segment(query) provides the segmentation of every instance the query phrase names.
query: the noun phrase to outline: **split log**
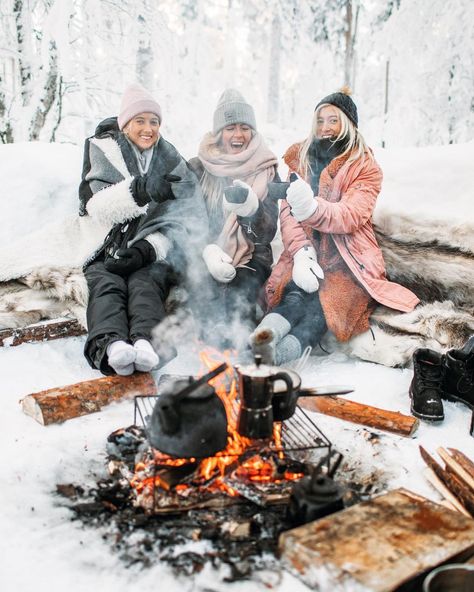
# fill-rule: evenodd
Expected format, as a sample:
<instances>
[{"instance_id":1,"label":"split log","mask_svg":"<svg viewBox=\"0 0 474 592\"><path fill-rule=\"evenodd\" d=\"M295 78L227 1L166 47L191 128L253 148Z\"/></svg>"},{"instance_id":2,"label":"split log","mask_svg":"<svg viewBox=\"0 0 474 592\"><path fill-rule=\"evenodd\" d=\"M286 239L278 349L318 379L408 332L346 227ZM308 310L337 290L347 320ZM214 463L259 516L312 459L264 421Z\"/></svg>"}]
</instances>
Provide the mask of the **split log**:
<instances>
[{"instance_id":1,"label":"split log","mask_svg":"<svg viewBox=\"0 0 474 592\"><path fill-rule=\"evenodd\" d=\"M374 428L387 431L404 436L412 436L419 424L419 420L414 417L404 415L400 413L382 409L334 396L325 396L323 397L303 397L299 398L298 403L301 407L348 421Z\"/></svg>"},{"instance_id":2,"label":"split log","mask_svg":"<svg viewBox=\"0 0 474 592\"><path fill-rule=\"evenodd\" d=\"M64 319L62 320L48 321L14 329L6 329L0 330L0 347L9 346L17 346L24 343L30 343L46 341L67 337L80 336L86 333L85 328L79 323L77 319Z\"/></svg>"},{"instance_id":3,"label":"split log","mask_svg":"<svg viewBox=\"0 0 474 592\"><path fill-rule=\"evenodd\" d=\"M458 450L453 448L447 448L449 453L464 469L474 480L474 464L465 454Z\"/></svg>"},{"instance_id":4,"label":"split log","mask_svg":"<svg viewBox=\"0 0 474 592\"><path fill-rule=\"evenodd\" d=\"M436 475L443 483L458 499L469 513L474 517L474 495L464 483L458 477L441 467L433 457L421 446L419 446L421 455L426 464L431 468Z\"/></svg>"},{"instance_id":5,"label":"split log","mask_svg":"<svg viewBox=\"0 0 474 592\"><path fill-rule=\"evenodd\" d=\"M133 397L137 395L150 396L158 394L156 384L151 374L147 373L136 373L130 376L111 376L83 382L30 394L26 396L20 401L23 411L43 425L58 423L94 412L100 411L102 407L114 401Z\"/></svg>"},{"instance_id":6,"label":"split log","mask_svg":"<svg viewBox=\"0 0 474 592\"><path fill-rule=\"evenodd\" d=\"M467 516L470 517L470 515L464 507L458 500L451 492L436 475L431 468L427 468L424 472L425 477L430 483L436 491L442 495L454 509Z\"/></svg>"},{"instance_id":7,"label":"split log","mask_svg":"<svg viewBox=\"0 0 474 592\"><path fill-rule=\"evenodd\" d=\"M474 521L457 512L453 512L426 499L415 498L400 490L396 490L330 515L281 534L279 541L280 554L283 565L300 578L312 589L331 590L370 590L374 592L386 592L396 590L403 584L422 573L461 554L470 555L474 549Z\"/></svg>"},{"instance_id":8,"label":"split log","mask_svg":"<svg viewBox=\"0 0 474 592\"><path fill-rule=\"evenodd\" d=\"M446 465L446 470L461 479L474 495L474 477L471 476L468 471L466 471L462 465L443 448L439 447L437 451L439 455L444 461Z\"/></svg>"}]
</instances>

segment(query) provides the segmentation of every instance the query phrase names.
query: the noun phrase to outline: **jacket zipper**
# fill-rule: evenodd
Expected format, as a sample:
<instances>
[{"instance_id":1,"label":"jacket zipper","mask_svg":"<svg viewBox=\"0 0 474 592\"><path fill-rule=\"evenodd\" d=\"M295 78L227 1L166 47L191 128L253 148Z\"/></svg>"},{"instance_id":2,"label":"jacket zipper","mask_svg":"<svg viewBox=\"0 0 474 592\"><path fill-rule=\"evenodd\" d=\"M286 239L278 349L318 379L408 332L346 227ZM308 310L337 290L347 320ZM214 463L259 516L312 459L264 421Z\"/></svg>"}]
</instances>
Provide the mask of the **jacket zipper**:
<instances>
[{"instance_id":1,"label":"jacket zipper","mask_svg":"<svg viewBox=\"0 0 474 592\"><path fill-rule=\"evenodd\" d=\"M353 254L349 248L349 247L346 235L345 237L344 235L344 241L348 252L351 257L359 267L361 271L365 269L365 266L357 260L357 259Z\"/></svg>"}]
</instances>

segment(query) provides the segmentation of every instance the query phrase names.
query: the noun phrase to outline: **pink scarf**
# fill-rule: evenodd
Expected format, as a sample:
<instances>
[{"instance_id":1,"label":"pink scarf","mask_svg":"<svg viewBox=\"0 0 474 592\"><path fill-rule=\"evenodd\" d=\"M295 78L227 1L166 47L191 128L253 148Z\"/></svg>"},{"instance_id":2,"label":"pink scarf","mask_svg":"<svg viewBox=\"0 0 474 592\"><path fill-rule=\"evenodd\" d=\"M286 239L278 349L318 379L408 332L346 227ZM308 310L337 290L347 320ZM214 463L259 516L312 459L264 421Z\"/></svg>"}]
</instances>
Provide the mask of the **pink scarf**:
<instances>
[{"instance_id":1,"label":"pink scarf","mask_svg":"<svg viewBox=\"0 0 474 592\"><path fill-rule=\"evenodd\" d=\"M278 161L275 155L269 150L260 134L256 132L246 149L237 154L228 154L211 150L215 144L215 136L209 132L204 137L199 148L198 156L208 174L221 179L224 183L226 178L242 180L250 186L261 202L266 198L268 190L268 183L275 177L275 167ZM232 264L236 267L243 267L251 260L254 249L254 245L243 232L235 214L229 212L216 242L232 259Z\"/></svg>"}]
</instances>

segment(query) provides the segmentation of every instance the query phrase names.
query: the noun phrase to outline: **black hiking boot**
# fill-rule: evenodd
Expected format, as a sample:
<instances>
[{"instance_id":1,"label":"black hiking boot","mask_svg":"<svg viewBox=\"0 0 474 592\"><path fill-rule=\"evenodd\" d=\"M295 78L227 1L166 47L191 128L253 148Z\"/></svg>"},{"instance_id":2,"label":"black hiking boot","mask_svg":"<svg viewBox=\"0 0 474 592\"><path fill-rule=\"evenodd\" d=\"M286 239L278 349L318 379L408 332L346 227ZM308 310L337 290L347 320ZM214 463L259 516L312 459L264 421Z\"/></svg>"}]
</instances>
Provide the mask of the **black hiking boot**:
<instances>
[{"instance_id":1,"label":"black hiking boot","mask_svg":"<svg viewBox=\"0 0 474 592\"><path fill-rule=\"evenodd\" d=\"M443 398L451 401L455 401L463 403L474 410L474 336L472 336L462 348L450 350L446 353L445 360L445 374L443 386Z\"/></svg>"},{"instance_id":2,"label":"black hiking boot","mask_svg":"<svg viewBox=\"0 0 474 592\"><path fill-rule=\"evenodd\" d=\"M416 417L425 421L435 422L442 421L444 417L443 403L441 397L441 391L443 383L444 367L444 356L432 350L426 349L418 349L413 353L414 371L414 375L410 385L409 392L411 399L411 413Z\"/></svg>"}]
</instances>

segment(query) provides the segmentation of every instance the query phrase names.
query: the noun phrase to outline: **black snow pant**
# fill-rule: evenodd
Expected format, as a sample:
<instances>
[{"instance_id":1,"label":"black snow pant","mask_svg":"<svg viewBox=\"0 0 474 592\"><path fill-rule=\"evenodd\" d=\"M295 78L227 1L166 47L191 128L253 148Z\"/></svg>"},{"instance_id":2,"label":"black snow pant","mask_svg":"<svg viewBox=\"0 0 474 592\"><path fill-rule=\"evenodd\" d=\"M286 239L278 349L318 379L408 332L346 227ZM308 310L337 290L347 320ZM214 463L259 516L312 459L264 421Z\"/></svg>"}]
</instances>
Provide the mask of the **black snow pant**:
<instances>
[{"instance_id":1,"label":"black snow pant","mask_svg":"<svg viewBox=\"0 0 474 592\"><path fill-rule=\"evenodd\" d=\"M300 341L303 351L308 345L315 348L326 331L327 327L318 292L308 293L301 289L291 280L285 288L280 302L271 312L280 314L289 321L291 328L289 334L293 335Z\"/></svg>"},{"instance_id":2,"label":"black snow pant","mask_svg":"<svg viewBox=\"0 0 474 592\"><path fill-rule=\"evenodd\" d=\"M201 321L203 339L209 343L225 347L233 345L235 335L230 335L230 325L235 322L242 326L242 333L248 334L255 326L257 305L261 289L271 273L271 269L269 265L256 258L250 261L246 267L236 267L236 277L226 285L216 281L208 275L207 284L203 289L200 300L193 309ZM222 336L219 331L225 332Z\"/></svg>"},{"instance_id":3,"label":"black snow pant","mask_svg":"<svg viewBox=\"0 0 474 592\"><path fill-rule=\"evenodd\" d=\"M170 266L163 262L156 262L136 271L126 278L107 271L102 260L98 260L84 269L89 291L89 301L87 311L88 335L84 350L85 356L91 366L98 369L105 375L110 375L115 373L108 363L106 352L107 346L114 341L121 340L132 343L141 338L151 340L152 329L164 319L166 313L164 303L175 280Z\"/></svg>"}]
</instances>

